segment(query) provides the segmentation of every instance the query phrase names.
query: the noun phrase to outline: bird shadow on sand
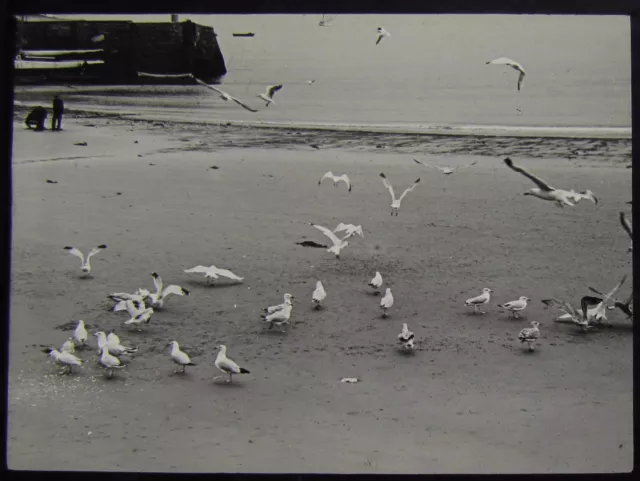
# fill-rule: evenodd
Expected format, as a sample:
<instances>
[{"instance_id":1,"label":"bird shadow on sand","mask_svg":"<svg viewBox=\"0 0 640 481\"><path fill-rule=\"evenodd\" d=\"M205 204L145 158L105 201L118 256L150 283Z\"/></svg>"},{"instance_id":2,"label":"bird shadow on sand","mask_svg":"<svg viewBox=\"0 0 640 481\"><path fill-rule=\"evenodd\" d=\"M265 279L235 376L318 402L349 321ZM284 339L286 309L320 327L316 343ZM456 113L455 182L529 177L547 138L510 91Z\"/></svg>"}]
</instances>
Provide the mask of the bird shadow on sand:
<instances>
[{"instance_id":1,"label":"bird shadow on sand","mask_svg":"<svg viewBox=\"0 0 640 481\"><path fill-rule=\"evenodd\" d=\"M275 327L271 329L266 328L262 329L259 333L268 335L272 335L285 336L288 334L288 331L283 331Z\"/></svg>"},{"instance_id":2,"label":"bird shadow on sand","mask_svg":"<svg viewBox=\"0 0 640 481\"><path fill-rule=\"evenodd\" d=\"M467 311L469 310L460 313L470 317L484 318L488 313L483 314L479 312L471 311Z\"/></svg>"},{"instance_id":3,"label":"bird shadow on sand","mask_svg":"<svg viewBox=\"0 0 640 481\"><path fill-rule=\"evenodd\" d=\"M531 351L527 348L521 348L516 350L517 355L530 356L538 355L539 353L539 348L537 348L532 351Z\"/></svg>"},{"instance_id":4,"label":"bird shadow on sand","mask_svg":"<svg viewBox=\"0 0 640 481\"><path fill-rule=\"evenodd\" d=\"M215 386L221 386L229 388L245 388L244 384L239 382L235 380L229 383L225 380L227 379L216 379L212 380L211 384Z\"/></svg>"},{"instance_id":5,"label":"bird shadow on sand","mask_svg":"<svg viewBox=\"0 0 640 481\"><path fill-rule=\"evenodd\" d=\"M232 287L236 287L243 283L239 282L234 282L212 283L208 284L204 281L200 281L192 279L185 281L185 284L196 287L201 287L213 289L219 289Z\"/></svg>"}]
</instances>

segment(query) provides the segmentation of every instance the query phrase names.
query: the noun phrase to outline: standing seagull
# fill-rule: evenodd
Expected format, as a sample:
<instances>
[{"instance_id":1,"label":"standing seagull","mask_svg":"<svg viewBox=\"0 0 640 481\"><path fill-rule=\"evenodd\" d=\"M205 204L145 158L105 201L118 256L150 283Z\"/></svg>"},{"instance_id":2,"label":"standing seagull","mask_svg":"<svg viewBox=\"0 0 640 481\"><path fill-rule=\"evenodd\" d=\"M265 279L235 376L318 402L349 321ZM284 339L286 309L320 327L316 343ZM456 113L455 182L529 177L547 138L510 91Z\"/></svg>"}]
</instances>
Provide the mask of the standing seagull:
<instances>
[{"instance_id":1,"label":"standing seagull","mask_svg":"<svg viewBox=\"0 0 640 481\"><path fill-rule=\"evenodd\" d=\"M184 270L185 273L204 273L207 285L208 284L212 283L214 279L218 279L220 275L228 278L239 281L243 281L243 277L238 276L230 271L225 269L220 269L213 265L207 266L198 265L192 268Z\"/></svg>"},{"instance_id":2,"label":"standing seagull","mask_svg":"<svg viewBox=\"0 0 640 481\"><path fill-rule=\"evenodd\" d=\"M403 323L403 328L401 332L398 336L399 342L403 343L403 350L414 350L414 340L415 334L408 329L407 323Z\"/></svg>"},{"instance_id":3,"label":"standing seagull","mask_svg":"<svg viewBox=\"0 0 640 481\"><path fill-rule=\"evenodd\" d=\"M444 167L436 165L432 165L428 163L424 162L424 163L417 160L417 159L413 158L414 161L419 164L425 166L438 169L445 175L449 175L463 168L468 167L475 165L479 161L475 161L472 163L467 165L454 167Z\"/></svg>"},{"instance_id":4,"label":"standing seagull","mask_svg":"<svg viewBox=\"0 0 640 481\"><path fill-rule=\"evenodd\" d=\"M517 62L505 57L502 57L486 62L486 64L503 65L507 65L511 67L519 72L518 82L517 85L518 91L520 91L523 80L526 74L523 67Z\"/></svg>"},{"instance_id":5,"label":"standing seagull","mask_svg":"<svg viewBox=\"0 0 640 481\"><path fill-rule=\"evenodd\" d=\"M105 345L99 349L99 353L101 354L99 362L108 369L107 378L110 379L113 377L114 371L116 369L124 368L119 358L110 354L109 350L111 346Z\"/></svg>"},{"instance_id":6,"label":"standing seagull","mask_svg":"<svg viewBox=\"0 0 640 481\"><path fill-rule=\"evenodd\" d=\"M629 236L631 240L631 242L627 252L632 252L633 250L633 241L632 228L631 224L629 220L624 212L620 212L619 218L622 226Z\"/></svg>"},{"instance_id":7,"label":"standing seagull","mask_svg":"<svg viewBox=\"0 0 640 481\"><path fill-rule=\"evenodd\" d=\"M94 248L87 254L86 259L82 252L78 249L74 247L69 246L65 246L62 250L66 250L71 254L81 259L81 268L82 272L89 275L91 271L90 258L102 250L107 248L107 245L103 244L98 246Z\"/></svg>"},{"instance_id":8,"label":"standing seagull","mask_svg":"<svg viewBox=\"0 0 640 481\"><path fill-rule=\"evenodd\" d=\"M527 304L530 299L522 295L518 300L511 301L503 304L502 305L498 304L498 307L503 308L508 310L512 313L511 316L512 318L521 317L517 312L524 310L527 306Z\"/></svg>"},{"instance_id":9,"label":"standing seagull","mask_svg":"<svg viewBox=\"0 0 640 481\"><path fill-rule=\"evenodd\" d=\"M51 357L54 358L56 362L63 365L64 367L60 374L71 374L73 366L82 366L83 361L71 353L69 352L61 352L55 349L48 348L44 351Z\"/></svg>"},{"instance_id":10,"label":"standing seagull","mask_svg":"<svg viewBox=\"0 0 640 481\"><path fill-rule=\"evenodd\" d=\"M276 104L273 100L273 97L277 91L278 91L284 86L281 84L277 85L267 86L266 92L258 95L256 96L266 101L266 107L267 107L272 103Z\"/></svg>"},{"instance_id":11,"label":"standing seagull","mask_svg":"<svg viewBox=\"0 0 640 481\"><path fill-rule=\"evenodd\" d=\"M492 291L491 289L487 288L483 288L481 295L466 300L465 303L466 306L474 306L474 314L478 311L478 307L485 304L489 303ZM480 314L487 314L481 311Z\"/></svg>"},{"instance_id":12,"label":"standing seagull","mask_svg":"<svg viewBox=\"0 0 640 481\"><path fill-rule=\"evenodd\" d=\"M230 100L236 103L245 109L251 112L258 112L258 111L248 106L238 99L219 89L211 85L209 85L199 79L192 76L196 82L210 89L215 91L220 94L220 98L226 101Z\"/></svg>"},{"instance_id":13,"label":"standing seagull","mask_svg":"<svg viewBox=\"0 0 640 481\"><path fill-rule=\"evenodd\" d=\"M180 296L189 296L191 292L177 285L171 285L164 288L162 279L155 271L152 274L154 284L156 288L156 292L149 295L148 298L151 300L150 305L154 308L162 308L165 298L172 293Z\"/></svg>"},{"instance_id":14,"label":"standing seagull","mask_svg":"<svg viewBox=\"0 0 640 481\"><path fill-rule=\"evenodd\" d=\"M541 179L529 173L522 168L515 165L510 158L505 158L504 161L507 166L516 172L520 173L534 182L540 188L533 188L528 192L524 193L524 195L531 195L540 199L555 202L558 207L562 207L565 205L572 207L576 204L569 200L573 200L574 193L566 190L558 189L553 188ZM597 203L595 196L593 201Z\"/></svg>"},{"instance_id":15,"label":"standing seagull","mask_svg":"<svg viewBox=\"0 0 640 481\"><path fill-rule=\"evenodd\" d=\"M380 173L379 175L382 179L383 184L388 190L390 194L392 199L391 208L391 215L395 215L398 216L398 212L402 201L407 194L413 190L420 181L420 178L416 179L413 184L413 185L407 188L400 197L399 199L396 199L394 189L388 181L384 173Z\"/></svg>"},{"instance_id":16,"label":"standing seagull","mask_svg":"<svg viewBox=\"0 0 640 481\"><path fill-rule=\"evenodd\" d=\"M331 240L333 244L327 251L334 254L337 259L341 258L340 257L340 251L345 248L348 244L346 237L342 239L338 238L332 231L325 227L310 223L310 225L316 228L325 234Z\"/></svg>"},{"instance_id":17,"label":"standing seagull","mask_svg":"<svg viewBox=\"0 0 640 481\"><path fill-rule=\"evenodd\" d=\"M131 318L123 323L128 326L135 325L138 331L141 331L141 324L149 324L150 320L154 313L154 309L150 307L147 308L144 302L139 303L137 308L134 301L133 300L122 301L125 303L126 309Z\"/></svg>"},{"instance_id":18,"label":"standing seagull","mask_svg":"<svg viewBox=\"0 0 640 481\"><path fill-rule=\"evenodd\" d=\"M533 345L538 339L540 333L538 327L541 323L532 320L531 324L532 328L525 328L521 330L518 337L521 343L527 342L528 344L529 351L533 351Z\"/></svg>"},{"instance_id":19,"label":"standing seagull","mask_svg":"<svg viewBox=\"0 0 640 481\"><path fill-rule=\"evenodd\" d=\"M388 32L382 27L378 27L377 32L378 35L377 36L376 43L374 44L378 45L384 37L388 37L392 35Z\"/></svg>"},{"instance_id":20,"label":"standing seagull","mask_svg":"<svg viewBox=\"0 0 640 481\"><path fill-rule=\"evenodd\" d=\"M73 354L75 351L75 345L73 339L73 337L69 337L63 344L61 348L60 352L67 352Z\"/></svg>"},{"instance_id":21,"label":"standing seagull","mask_svg":"<svg viewBox=\"0 0 640 481\"><path fill-rule=\"evenodd\" d=\"M221 345L217 347L219 350L217 357L215 361L215 366L221 371L229 375L228 383L232 382L232 374L246 374L251 373L247 369L239 367L237 364L226 356L226 351L227 349L225 345Z\"/></svg>"},{"instance_id":22,"label":"standing seagull","mask_svg":"<svg viewBox=\"0 0 640 481\"><path fill-rule=\"evenodd\" d=\"M88 339L88 334L83 320L79 320L75 329L73 337L76 343L81 346L85 345Z\"/></svg>"},{"instance_id":23,"label":"standing seagull","mask_svg":"<svg viewBox=\"0 0 640 481\"><path fill-rule=\"evenodd\" d=\"M343 174L339 176L334 175L330 170L329 172L325 173L322 178L318 181L318 185L321 185L322 181L328 178L332 179L335 187L337 187L337 184L341 181L345 182L348 188L349 193L351 191L352 187L350 180L347 174Z\"/></svg>"},{"instance_id":24,"label":"standing seagull","mask_svg":"<svg viewBox=\"0 0 640 481\"><path fill-rule=\"evenodd\" d=\"M383 281L381 274L377 270L375 275L368 284L368 285L376 290L372 293L375 295L379 295L380 293L379 289L381 286L383 282Z\"/></svg>"},{"instance_id":25,"label":"standing seagull","mask_svg":"<svg viewBox=\"0 0 640 481\"><path fill-rule=\"evenodd\" d=\"M390 288L387 288L385 294L381 300L380 304L380 308L381 308L383 313L381 317L385 318L389 315L387 313L388 309L392 307L394 303L394 299Z\"/></svg>"},{"instance_id":26,"label":"standing seagull","mask_svg":"<svg viewBox=\"0 0 640 481\"><path fill-rule=\"evenodd\" d=\"M182 371L173 371L176 372L184 373L187 366L195 366L196 364L192 362L189 356L185 352L181 351L179 345L177 341L172 341L165 347L171 346L172 348L170 354L171 358L174 362L182 367Z\"/></svg>"},{"instance_id":27,"label":"standing seagull","mask_svg":"<svg viewBox=\"0 0 640 481\"><path fill-rule=\"evenodd\" d=\"M321 281L317 281L316 287L312 295L312 302L314 303L315 307L316 310L320 309L321 305L321 303L326 297L326 293L322 284Z\"/></svg>"}]
</instances>

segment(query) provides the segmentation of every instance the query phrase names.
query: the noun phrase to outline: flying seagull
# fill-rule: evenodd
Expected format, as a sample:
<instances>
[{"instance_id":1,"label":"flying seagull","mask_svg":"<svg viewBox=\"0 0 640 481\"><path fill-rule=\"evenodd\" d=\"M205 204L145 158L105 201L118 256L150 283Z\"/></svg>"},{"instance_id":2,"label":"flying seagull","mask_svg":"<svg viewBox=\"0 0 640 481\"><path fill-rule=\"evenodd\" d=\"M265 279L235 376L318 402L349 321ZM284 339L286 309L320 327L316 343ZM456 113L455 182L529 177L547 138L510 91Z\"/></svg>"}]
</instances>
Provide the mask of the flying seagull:
<instances>
[{"instance_id":1,"label":"flying seagull","mask_svg":"<svg viewBox=\"0 0 640 481\"><path fill-rule=\"evenodd\" d=\"M517 312L524 310L527 306L527 304L530 299L522 295L518 300L511 301L503 304L498 304L498 307L508 310L512 313L511 316L512 318L521 317Z\"/></svg>"},{"instance_id":2,"label":"flying seagull","mask_svg":"<svg viewBox=\"0 0 640 481\"><path fill-rule=\"evenodd\" d=\"M394 299L390 288L387 288L385 294L382 298L380 304L380 309L381 307L383 313L381 317L385 318L389 315L387 313L388 309L392 307L394 303Z\"/></svg>"},{"instance_id":3,"label":"flying seagull","mask_svg":"<svg viewBox=\"0 0 640 481\"><path fill-rule=\"evenodd\" d=\"M328 252L333 253L338 260L340 257L340 251L348 245L348 241L345 240L348 236L342 239L338 238L332 231L325 227L311 223L309 224L316 228L326 235L331 240L333 244L327 251Z\"/></svg>"},{"instance_id":4,"label":"flying seagull","mask_svg":"<svg viewBox=\"0 0 640 481\"><path fill-rule=\"evenodd\" d=\"M534 182L539 188L533 188L528 192L524 193L524 195L531 195L540 199L555 202L558 207L562 207L565 205L572 207L576 204L572 202L575 192L553 188L541 179L529 173L521 167L515 165L510 158L505 158L504 161L507 166L513 170L520 173ZM593 197L593 201L597 204L597 198Z\"/></svg>"},{"instance_id":5,"label":"flying seagull","mask_svg":"<svg viewBox=\"0 0 640 481\"><path fill-rule=\"evenodd\" d=\"M627 317L627 319L631 319L633 316L633 288L630 294L626 301L623 302L616 298L613 299L613 306L606 307L611 310L616 308L616 307L620 309ZM598 291L592 288L588 288L598 294L604 297L606 296Z\"/></svg>"},{"instance_id":6,"label":"flying seagull","mask_svg":"<svg viewBox=\"0 0 640 481\"><path fill-rule=\"evenodd\" d=\"M220 94L220 98L226 101L230 100L236 103L245 109L251 112L258 112L258 111L248 106L238 99L219 89L202 81L197 78L192 76L197 83L215 91Z\"/></svg>"},{"instance_id":7,"label":"flying seagull","mask_svg":"<svg viewBox=\"0 0 640 481\"><path fill-rule=\"evenodd\" d=\"M378 35L377 36L376 43L374 44L378 45L384 37L387 37L392 35L388 32L382 27L378 27L377 32Z\"/></svg>"},{"instance_id":8,"label":"flying seagull","mask_svg":"<svg viewBox=\"0 0 640 481\"><path fill-rule=\"evenodd\" d=\"M130 316L130 319L124 322L125 325L130 326L136 326L137 330L141 332L141 324L148 324L154 313L154 309L151 307L146 307L144 301L140 302L136 307L136 301L129 300L125 301L121 301L125 303L125 308Z\"/></svg>"},{"instance_id":9,"label":"flying seagull","mask_svg":"<svg viewBox=\"0 0 640 481\"><path fill-rule=\"evenodd\" d=\"M355 235L359 235L364 238L362 227L360 225L356 226L352 224L347 224L341 223L332 231L335 233L342 232L346 232L344 239L348 239L350 237Z\"/></svg>"},{"instance_id":10,"label":"flying seagull","mask_svg":"<svg viewBox=\"0 0 640 481\"><path fill-rule=\"evenodd\" d=\"M445 175L449 175L463 168L468 167L475 165L479 161L475 161L472 163L464 166L450 167L444 167L436 165L432 165L425 162L421 162L414 158L412 159L419 164L425 166L438 169Z\"/></svg>"},{"instance_id":11,"label":"flying seagull","mask_svg":"<svg viewBox=\"0 0 640 481\"><path fill-rule=\"evenodd\" d=\"M265 92L258 95L256 96L266 101L266 107L267 107L272 103L276 104L273 100L273 96L284 86L282 84L276 85L268 86Z\"/></svg>"},{"instance_id":12,"label":"flying seagull","mask_svg":"<svg viewBox=\"0 0 640 481\"><path fill-rule=\"evenodd\" d=\"M624 283L626 281L627 275L624 275L619 283L610 291L606 294L602 294L594 288L590 287L589 288L591 291L603 296L602 303L598 307L599 312L596 313L597 316L601 318L606 318L605 312L606 314L605 308L616 293Z\"/></svg>"},{"instance_id":13,"label":"flying seagull","mask_svg":"<svg viewBox=\"0 0 640 481\"><path fill-rule=\"evenodd\" d=\"M472 298L466 300L465 303L466 306L474 306L474 314L478 311L478 307L485 304L489 303L491 296L492 290L488 288L483 288L482 294ZM487 314L481 311L480 314Z\"/></svg>"},{"instance_id":14,"label":"flying seagull","mask_svg":"<svg viewBox=\"0 0 640 481\"><path fill-rule=\"evenodd\" d=\"M380 293L379 288L380 288L383 282L383 281L381 274L377 270L375 275L368 284L371 287L375 289L373 293L375 295L381 294Z\"/></svg>"},{"instance_id":15,"label":"flying seagull","mask_svg":"<svg viewBox=\"0 0 640 481\"><path fill-rule=\"evenodd\" d=\"M521 330L518 337L521 343L528 343L529 351L533 351L533 345L538 339L540 333L538 327L541 323L532 320L531 324L532 328L525 328Z\"/></svg>"},{"instance_id":16,"label":"flying seagull","mask_svg":"<svg viewBox=\"0 0 640 481\"><path fill-rule=\"evenodd\" d=\"M633 250L633 243L632 226L629 220L624 212L620 212L619 217L622 226L629 236L631 240L631 242L627 252L632 252Z\"/></svg>"},{"instance_id":17,"label":"flying seagull","mask_svg":"<svg viewBox=\"0 0 640 481\"><path fill-rule=\"evenodd\" d=\"M107 248L107 245L103 244L98 246L94 248L87 254L86 259L82 252L78 249L74 247L69 246L65 246L62 250L66 250L71 254L81 259L81 271L85 274L90 274L91 270L90 260L92 256L93 256L102 250Z\"/></svg>"},{"instance_id":18,"label":"flying seagull","mask_svg":"<svg viewBox=\"0 0 640 481\"><path fill-rule=\"evenodd\" d=\"M518 82L517 85L518 91L520 91L523 80L526 74L523 67L517 62L508 58L504 57L500 57L490 61L486 62L486 64L503 65L507 65L511 67L519 72Z\"/></svg>"},{"instance_id":19,"label":"flying seagull","mask_svg":"<svg viewBox=\"0 0 640 481\"><path fill-rule=\"evenodd\" d=\"M251 372L246 369L239 367L237 364L226 356L226 351L227 349L225 345L220 345L217 347L219 350L217 357L215 361L215 366L221 371L229 375L228 383L232 382L232 374L247 374Z\"/></svg>"},{"instance_id":20,"label":"flying seagull","mask_svg":"<svg viewBox=\"0 0 640 481\"><path fill-rule=\"evenodd\" d=\"M398 216L398 212L402 201L407 194L413 190L420 181L420 178L416 179L413 184L404 191L400 198L396 199L394 189L388 181L384 173L380 173L379 175L382 179L384 187L388 189L392 199L391 208L391 215L395 215Z\"/></svg>"},{"instance_id":21,"label":"flying seagull","mask_svg":"<svg viewBox=\"0 0 640 481\"><path fill-rule=\"evenodd\" d=\"M244 278L237 275L228 270L219 268L213 265L207 266L198 265L192 268L184 270L185 273L202 273L205 275L206 283L208 284L213 283L214 279L218 279L220 276L224 277L241 282Z\"/></svg>"},{"instance_id":22,"label":"flying seagull","mask_svg":"<svg viewBox=\"0 0 640 481\"><path fill-rule=\"evenodd\" d=\"M347 174L343 174L339 176L334 175L330 170L329 172L325 173L322 178L318 181L318 185L321 185L322 181L328 178L332 179L334 185L336 188L338 184L341 180L347 185L349 193L351 191L352 187L350 180Z\"/></svg>"},{"instance_id":23,"label":"flying seagull","mask_svg":"<svg viewBox=\"0 0 640 481\"><path fill-rule=\"evenodd\" d=\"M397 335L399 340L403 345L403 350L414 350L414 342L415 334L408 329L407 323L403 323L403 327L401 333Z\"/></svg>"},{"instance_id":24,"label":"flying seagull","mask_svg":"<svg viewBox=\"0 0 640 481\"><path fill-rule=\"evenodd\" d=\"M316 287L312 295L312 301L315 306L315 310L320 309L322 301L326 298L326 293L322 284L321 281L317 281Z\"/></svg>"},{"instance_id":25,"label":"flying seagull","mask_svg":"<svg viewBox=\"0 0 640 481\"><path fill-rule=\"evenodd\" d=\"M598 203L598 200L591 190L587 190L583 192L577 192L572 189L568 192L570 192L570 198L575 204L579 203L583 199L589 200L596 204Z\"/></svg>"},{"instance_id":26,"label":"flying seagull","mask_svg":"<svg viewBox=\"0 0 640 481\"><path fill-rule=\"evenodd\" d=\"M150 299L150 306L154 308L162 308L165 299L168 295L173 294L181 296L189 296L191 292L177 285L170 285L165 288L164 287L162 279L155 271L152 274L154 284L156 288L156 292L148 295L148 299Z\"/></svg>"},{"instance_id":27,"label":"flying seagull","mask_svg":"<svg viewBox=\"0 0 640 481\"><path fill-rule=\"evenodd\" d=\"M177 364L182 367L181 371L173 371L176 372L184 373L187 366L195 366L196 364L192 362L190 358L186 353L181 350L179 345L177 341L172 341L165 346L167 347L171 346L170 356L173 362Z\"/></svg>"}]
</instances>

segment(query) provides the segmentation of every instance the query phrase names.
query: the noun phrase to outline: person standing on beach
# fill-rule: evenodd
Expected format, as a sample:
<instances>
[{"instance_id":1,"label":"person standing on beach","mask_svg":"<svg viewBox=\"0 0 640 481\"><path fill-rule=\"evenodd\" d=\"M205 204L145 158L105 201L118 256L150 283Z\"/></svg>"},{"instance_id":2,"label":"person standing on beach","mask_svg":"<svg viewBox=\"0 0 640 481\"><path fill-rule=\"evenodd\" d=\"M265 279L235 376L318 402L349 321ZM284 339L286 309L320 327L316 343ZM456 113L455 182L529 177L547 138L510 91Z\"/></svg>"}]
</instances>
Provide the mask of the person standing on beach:
<instances>
[{"instance_id":1,"label":"person standing on beach","mask_svg":"<svg viewBox=\"0 0 640 481\"><path fill-rule=\"evenodd\" d=\"M64 102L60 99L58 95L55 95L53 101L53 108L52 127L52 131L61 131L61 124L62 116L64 112Z\"/></svg>"}]
</instances>

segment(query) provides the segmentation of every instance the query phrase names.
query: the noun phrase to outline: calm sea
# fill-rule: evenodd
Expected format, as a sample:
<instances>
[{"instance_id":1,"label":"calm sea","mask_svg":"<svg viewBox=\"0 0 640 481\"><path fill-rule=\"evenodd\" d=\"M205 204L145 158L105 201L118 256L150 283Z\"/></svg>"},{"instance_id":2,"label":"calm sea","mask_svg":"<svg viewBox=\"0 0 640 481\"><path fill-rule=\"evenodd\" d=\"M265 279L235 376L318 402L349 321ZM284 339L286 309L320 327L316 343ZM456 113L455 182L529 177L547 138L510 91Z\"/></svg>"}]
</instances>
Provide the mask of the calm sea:
<instances>
[{"instance_id":1,"label":"calm sea","mask_svg":"<svg viewBox=\"0 0 640 481\"><path fill-rule=\"evenodd\" d=\"M135 107L171 112L194 119L268 122L290 124L387 127L396 130L445 129L478 126L530 130L546 127L563 127L569 131L590 128L630 132L631 118L630 26L627 17L571 16L459 15L336 15L328 27L317 26L321 15L181 15L181 19L214 26L229 71L221 88L261 111L253 113L219 99L215 93L203 87L166 87L120 88L104 92L69 89L63 91L68 105L98 103L108 107ZM521 63L527 72L521 91L516 88L518 72L506 66L484 64L490 60L504 55ZM277 82L285 87L275 95L276 104L266 108L256 95ZM119 17L139 21L169 21L168 14ZM375 46L377 26L382 26L392 35ZM233 37L232 32L255 32L254 38ZM88 19L115 17L87 15Z\"/></svg>"}]
</instances>

